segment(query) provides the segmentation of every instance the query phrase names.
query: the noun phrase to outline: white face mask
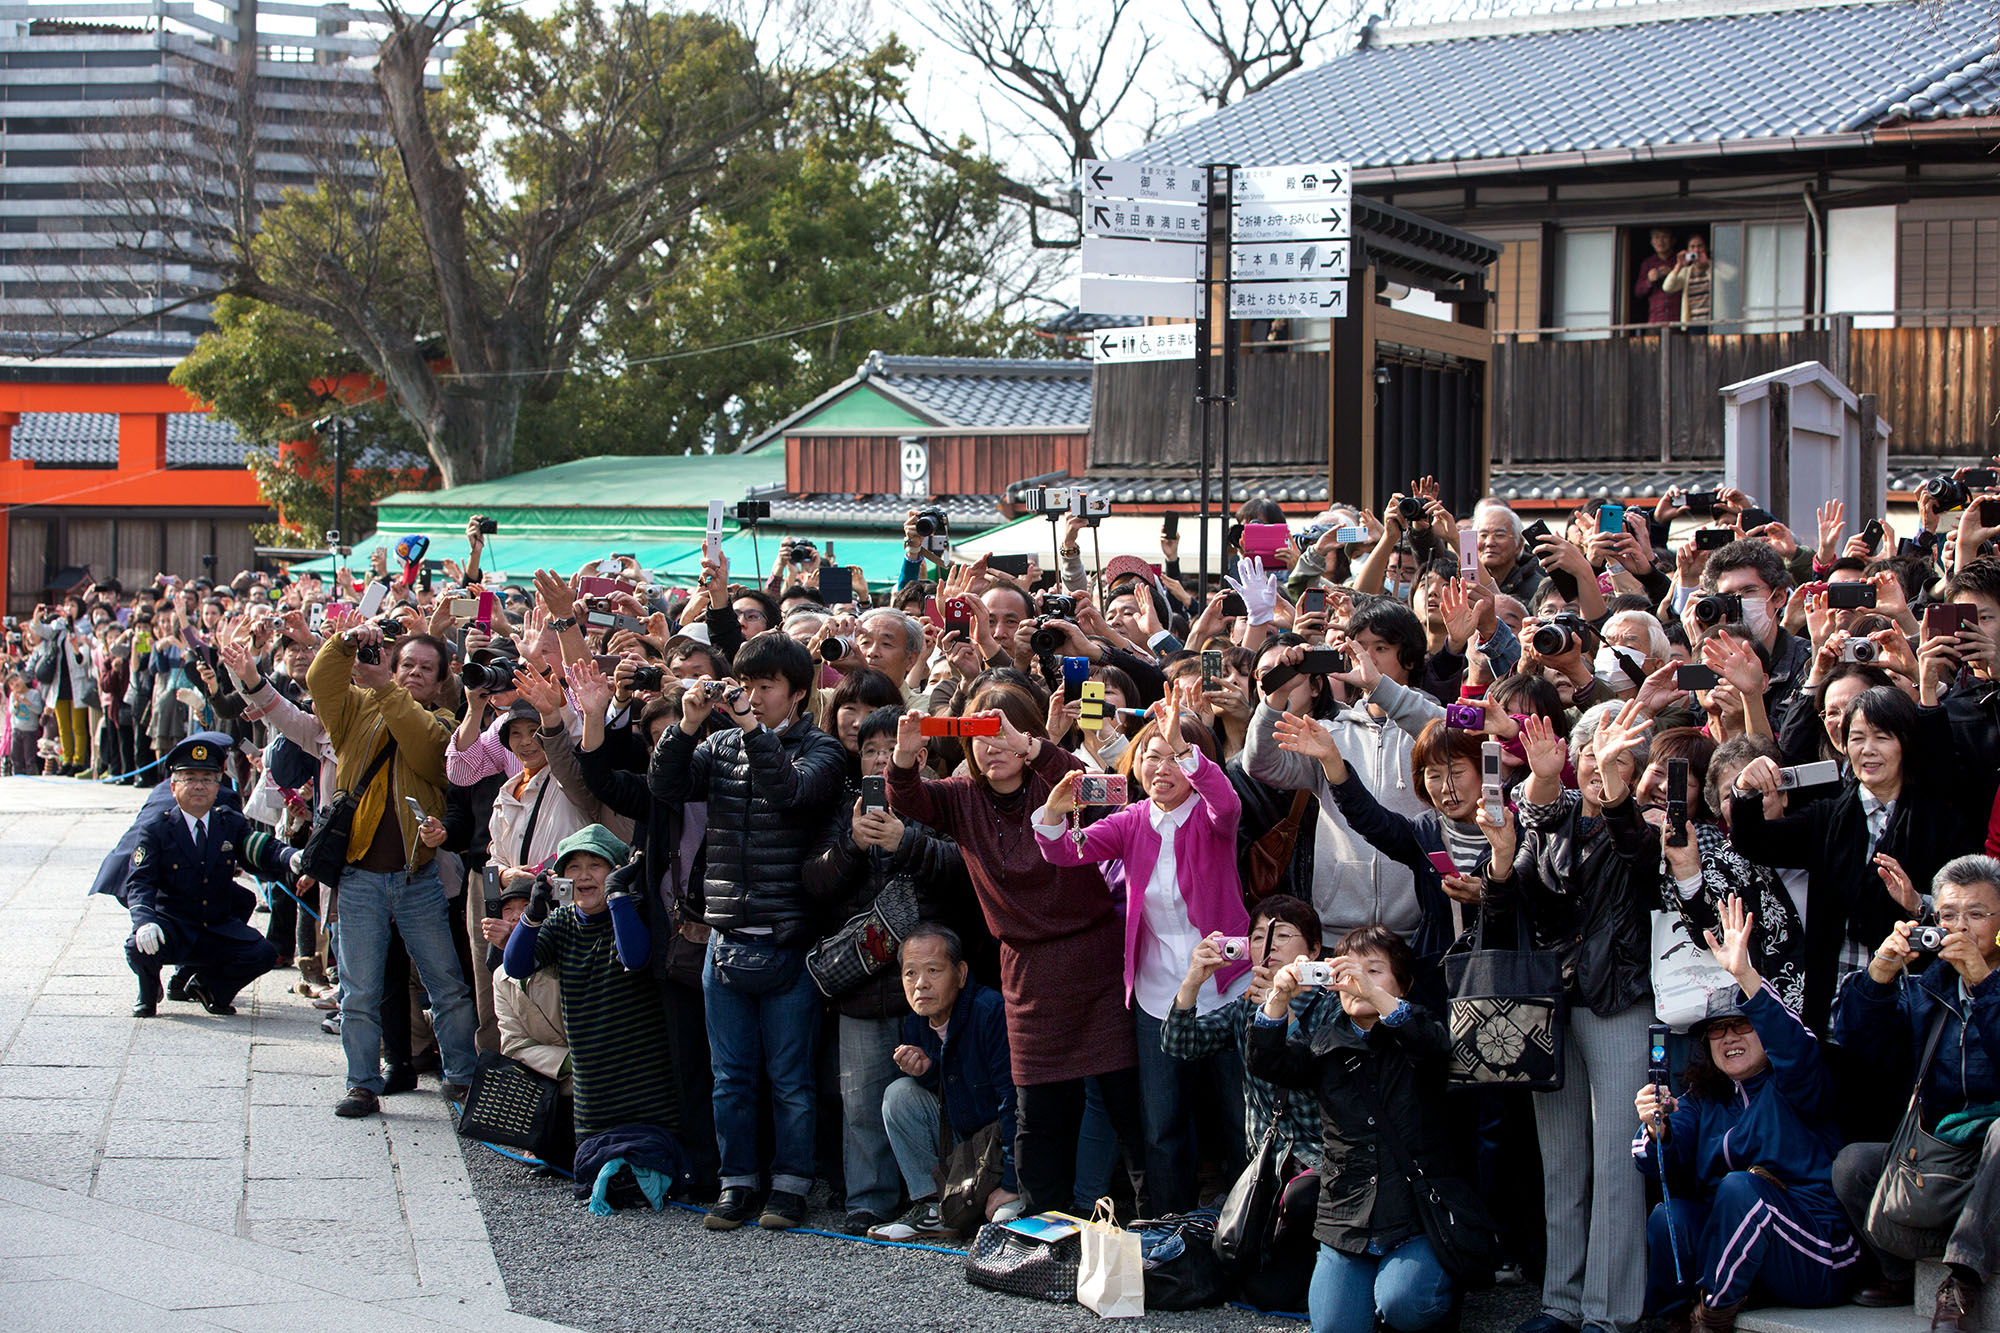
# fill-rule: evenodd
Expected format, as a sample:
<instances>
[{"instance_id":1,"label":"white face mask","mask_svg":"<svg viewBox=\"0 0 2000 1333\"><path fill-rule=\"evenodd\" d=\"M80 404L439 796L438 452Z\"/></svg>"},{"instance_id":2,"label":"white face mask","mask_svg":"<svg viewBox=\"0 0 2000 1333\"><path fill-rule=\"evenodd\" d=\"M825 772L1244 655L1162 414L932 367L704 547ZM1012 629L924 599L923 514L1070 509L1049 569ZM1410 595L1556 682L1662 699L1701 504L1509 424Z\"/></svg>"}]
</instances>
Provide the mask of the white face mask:
<instances>
[{"instance_id":1,"label":"white face mask","mask_svg":"<svg viewBox=\"0 0 2000 1333\"><path fill-rule=\"evenodd\" d=\"M1389 594L1399 601L1407 604L1411 598L1413 590L1413 582L1391 582L1386 585Z\"/></svg>"},{"instance_id":2,"label":"white face mask","mask_svg":"<svg viewBox=\"0 0 2000 1333\"><path fill-rule=\"evenodd\" d=\"M1630 678L1611 645L1605 645L1600 647L1593 661L1593 672L1597 679L1605 686L1615 692L1634 688L1641 683ZM1626 657L1636 658L1635 654L1627 652Z\"/></svg>"},{"instance_id":3,"label":"white face mask","mask_svg":"<svg viewBox=\"0 0 2000 1333\"><path fill-rule=\"evenodd\" d=\"M1771 633L1773 626L1769 598L1748 596L1743 598L1744 622L1756 638L1762 640Z\"/></svg>"}]
</instances>

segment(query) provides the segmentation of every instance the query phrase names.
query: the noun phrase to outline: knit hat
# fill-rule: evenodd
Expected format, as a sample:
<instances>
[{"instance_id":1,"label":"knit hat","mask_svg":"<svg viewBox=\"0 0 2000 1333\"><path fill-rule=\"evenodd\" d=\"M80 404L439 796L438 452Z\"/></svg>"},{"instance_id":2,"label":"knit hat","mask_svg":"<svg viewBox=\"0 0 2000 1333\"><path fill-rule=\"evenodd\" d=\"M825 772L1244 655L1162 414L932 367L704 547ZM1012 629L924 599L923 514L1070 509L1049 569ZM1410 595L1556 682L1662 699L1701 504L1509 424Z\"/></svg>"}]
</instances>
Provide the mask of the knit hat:
<instances>
[{"instance_id":1,"label":"knit hat","mask_svg":"<svg viewBox=\"0 0 2000 1333\"><path fill-rule=\"evenodd\" d=\"M569 835L557 846L554 872L560 875L568 858L577 852L589 852L602 858L615 868L623 863L630 854L630 848L601 824L591 824Z\"/></svg>"}]
</instances>

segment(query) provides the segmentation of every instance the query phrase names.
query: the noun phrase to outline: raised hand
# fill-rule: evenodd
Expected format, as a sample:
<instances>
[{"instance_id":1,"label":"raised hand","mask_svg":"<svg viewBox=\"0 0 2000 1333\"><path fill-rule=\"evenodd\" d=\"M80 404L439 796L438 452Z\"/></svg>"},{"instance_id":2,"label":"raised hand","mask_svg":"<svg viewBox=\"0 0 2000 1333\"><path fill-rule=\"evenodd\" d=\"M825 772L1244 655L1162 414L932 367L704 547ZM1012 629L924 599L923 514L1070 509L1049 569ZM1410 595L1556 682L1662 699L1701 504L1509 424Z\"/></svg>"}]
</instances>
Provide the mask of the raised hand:
<instances>
[{"instance_id":1,"label":"raised hand","mask_svg":"<svg viewBox=\"0 0 2000 1333\"><path fill-rule=\"evenodd\" d=\"M1755 924L1755 915L1747 911L1740 897L1732 894L1721 903L1718 910L1719 937L1716 931L1705 931L1708 944L1718 963L1736 980L1746 999L1755 995L1762 984L1756 969L1751 949L1752 932Z\"/></svg>"},{"instance_id":2,"label":"raised hand","mask_svg":"<svg viewBox=\"0 0 2000 1333\"><path fill-rule=\"evenodd\" d=\"M1338 747L1331 734L1314 719L1286 711L1273 726L1281 749L1300 754L1319 762L1332 758L1340 758Z\"/></svg>"},{"instance_id":3,"label":"raised hand","mask_svg":"<svg viewBox=\"0 0 2000 1333\"><path fill-rule=\"evenodd\" d=\"M893 764L898 767L909 768L917 765L925 749L921 731L923 714L913 709L904 712L898 719L895 744L892 757Z\"/></svg>"},{"instance_id":4,"label":"raised hand","mask_svg":"<svg viewBox=\"0 0 2000 1333\"><path fill-rule=\"evenodd\" d=\"M1921 911L1921 898L1907 873L1896 858L1886 853L1877 853L1872 860L1886 891L1905 911L1915 914Z\"/></svg>"},{"instance_id":5,"label":"raised hand","mask_svg":"<svg viewBox=\"0 0 2000 1333\"><path fill-rule=\"evenodd\" d=\"M1530 714L1522 720L1522 744L1532 773L1537 777L1553 782L1559 782L1568 754L1567 743L1556 732L1552 723L1538 714Z\"/></svg>"},{"instance_id":6,"label":"raised hand","mask_svg":"<svg viewBox=\"0 0 2000 1333\"><path fill-rule=\"evenodd\" d=\"M543 678L531 671L516 672L514 680L518 695L541 713L543 725L553 727L560 724L564 697L560 683Z\"/></svg>"},{"instance_id":7,"label":"raised hand","mask_svg":"<svg viewBox=\"0 0 2000 1333\"><path fill-rule=\"evenodd\" d=\"M1224 582L1242 598L1249 623L1253 625L1269 624L1274 619L1279 590L1277 577L1266 572L1261 562L1251 556L1239 559L1236 577L1225 577Z\"/></svg>"},{"instance_id":8,"label":"raised hand","mask_svg":"<svg viewBox=\"0 0 2000 1333\"><path fill-rule=\"evenodd\" d=\"M1843 500L1835 499L1820 505L1817 518L1818 540L1815 555L1818 564L1823 567L1830 566L1838 557L1841 534L1845 527L1845 509Z\"/></svg>"},{"instance_id":9,"label":"raised hand","mask_svg":"<svg viewBox=\"0 0 2000 1333\"><path fill-rule=\"evenodd\" d=\"M586 713L603 714L611 702L613 686L593 659L586 658L567 667L567 675L580 710ZM620 666L634 659L621 659Z\"/></svg>"}]
</instances>

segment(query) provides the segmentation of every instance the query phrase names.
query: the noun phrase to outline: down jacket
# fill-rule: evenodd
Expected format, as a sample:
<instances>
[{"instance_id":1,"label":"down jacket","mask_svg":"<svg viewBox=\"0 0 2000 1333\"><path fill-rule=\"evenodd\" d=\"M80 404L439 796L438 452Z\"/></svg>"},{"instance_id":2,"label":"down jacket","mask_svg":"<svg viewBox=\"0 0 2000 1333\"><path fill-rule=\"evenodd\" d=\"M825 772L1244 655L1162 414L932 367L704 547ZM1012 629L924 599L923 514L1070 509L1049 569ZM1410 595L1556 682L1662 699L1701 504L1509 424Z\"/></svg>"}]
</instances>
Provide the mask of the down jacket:
<instances>
[{"instance_id":1,"label":"down jacket","mask_svg":"<svg viewBox=\"0 0 2000 1333\"><path fill-rule=\"evenodd\" d=\"M649 782L654 798L672 808L706 800L707 833L704 890L707 924L728 933L758 927L776 947L807 947L817 939L817 913L802 884L802 866L819 847L844 791L849 758L840 743L803 716L779 733L761 727L749 733L734 728L716 732L697 742L677 725L664 732L650 764Z\"/></svg>"}]
</instances>

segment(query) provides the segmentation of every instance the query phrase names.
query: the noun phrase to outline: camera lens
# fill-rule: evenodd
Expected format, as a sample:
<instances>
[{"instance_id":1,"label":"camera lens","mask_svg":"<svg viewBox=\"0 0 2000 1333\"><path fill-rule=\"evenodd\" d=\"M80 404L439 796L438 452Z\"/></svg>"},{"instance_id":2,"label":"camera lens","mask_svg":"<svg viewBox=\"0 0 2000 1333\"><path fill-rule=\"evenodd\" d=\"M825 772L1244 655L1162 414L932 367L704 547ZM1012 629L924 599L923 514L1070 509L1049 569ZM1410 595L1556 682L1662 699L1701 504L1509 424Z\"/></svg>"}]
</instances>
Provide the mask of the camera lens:
<instances>
[{"instance_id":1,"label":"camera lens","mask_svg":"<svg viewBox=\"0 0 2000 1333\"><path fill-rule=\"evenodd\" d=\"M632 686L635 690L656 691L662 688L664 681L664 670L656 666L642 666L634 668L631 677Z\"/></svg>"},{"instance_id":2,"label":"camera lens","mask_svg":"<svg viewBox=\"0 0 2000 1333\"><path fill-rule=\"evenodd\" d=\"M1038 656L1048 656L1060 652L1067 642L1067 636L1060 630L1051 626L1043 626L1036 629L1031 636L1031 647Z\"/></svg>"},{"instance_id":3,"label":"camera lens","mask_svg":"<svg viewBox=\"0 0 2000 1333\"><path fill-rule=\"evenodd\" d=\"M1406 524L1421 521L1427 516L1424 504L1419 498L1412 496L1405 496L1398 500L1398 515Z\"/></svg>"},{"instance_id":4,"label":"camera lens","mask_svg":"<svg viewBox=\"0 0 2000 1333\"><path fill-rule=\"evenodd\" d=\"M822 660L829 663L843 660L853 655L855 649L853 640L838 635L827 639L822 642L819 650Z\"/></svg>"},{"instance_id":5,"label":"camera lens","mask_svg":"<svg viewBox=\"0 0 2000 1333\"><path fill-rule=\"evenodd\" d=\"M913 527L919 535L928 536L933 535L936 529L936 524L934 518L927 514L919 514L914 521Z\"/></svg>"},{"instance_id":6,"label":"camera lens","mask_svg":"<svg viewBox=\"0 0 2000 1333\"><path fill-rule=\"evenodd\" d=\"M1863 640L1851 641L1847 646L1850 659L1857 663L1871 663L1877 660L1880 650L1874 643Z\"/></svg>"},{"instance_id":7,"label":"camera lens","mask_svg":"<svg viewBox=\"0 0 2000 1333\"><path fill-rule=\"evenodd\" d=\"M1531 642L1536 653L1545 657L1559 656L1569 652L1576 642L1574 632L1567 626L1559 624L1550 624L1538 627L1534 633Z\"/></svg>"}]
</instances>

